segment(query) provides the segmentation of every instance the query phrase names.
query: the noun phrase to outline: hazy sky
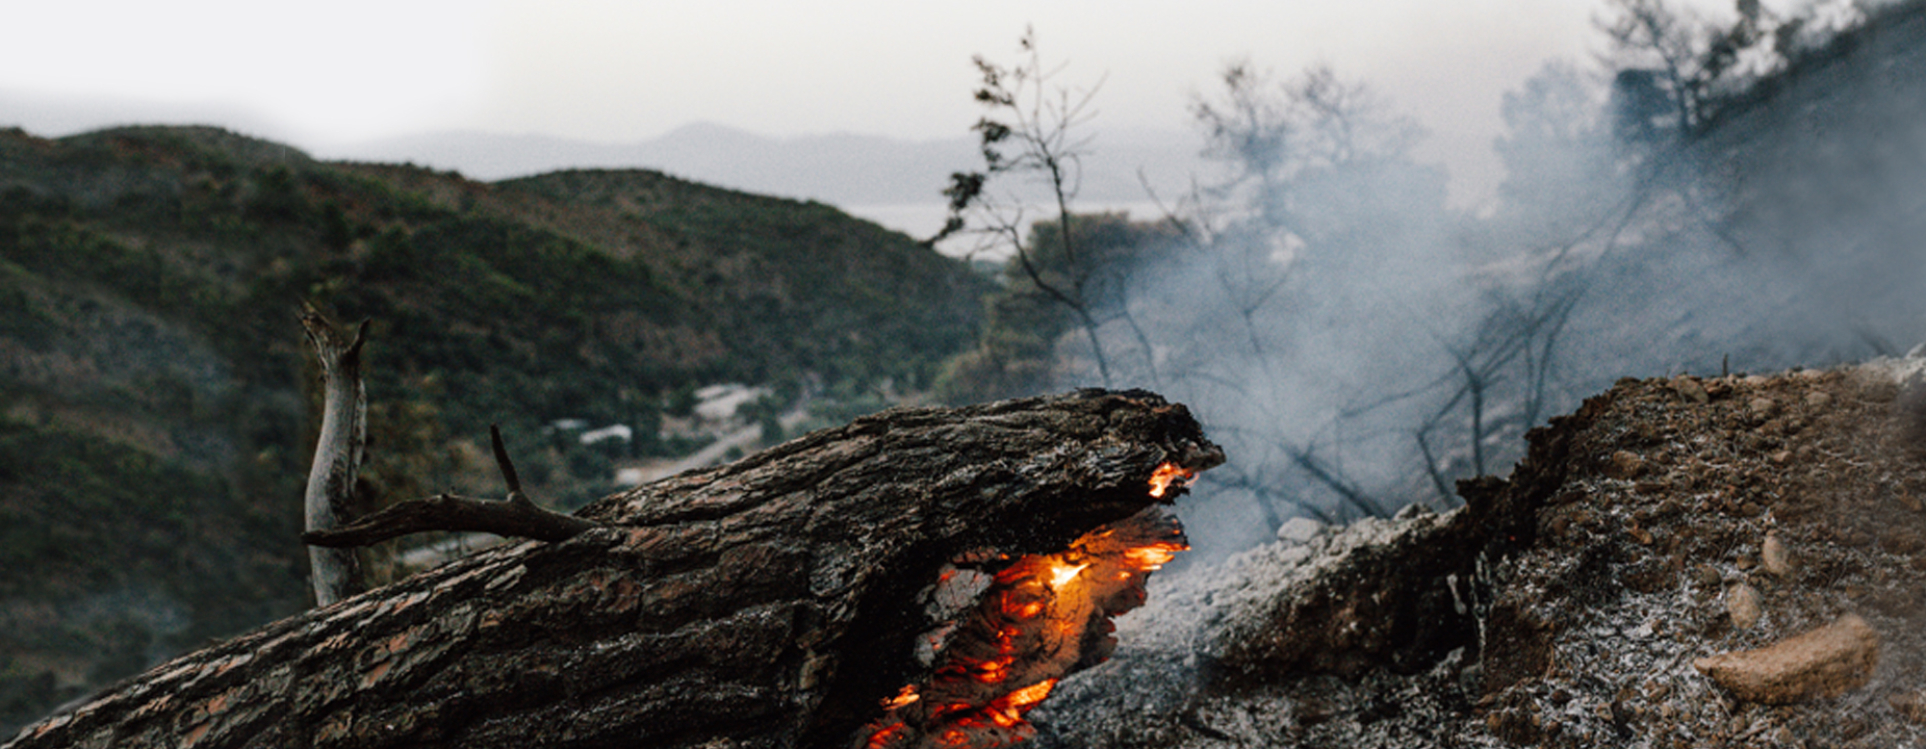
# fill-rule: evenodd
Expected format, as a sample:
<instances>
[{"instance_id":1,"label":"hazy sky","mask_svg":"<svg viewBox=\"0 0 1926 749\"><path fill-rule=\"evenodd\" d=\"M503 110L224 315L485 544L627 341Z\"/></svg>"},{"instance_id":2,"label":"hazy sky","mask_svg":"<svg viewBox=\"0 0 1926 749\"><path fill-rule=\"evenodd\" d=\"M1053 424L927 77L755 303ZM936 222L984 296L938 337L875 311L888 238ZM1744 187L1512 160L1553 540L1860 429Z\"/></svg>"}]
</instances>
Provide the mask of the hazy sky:
<instances>
[{"instance_id":1,"label":"hazy sky","mask_svg":"<svg viewBox=\"0 0 1926 749\"><path fill-rule=\"evenodd\" d=\"M1186 103L1229 58L1243 56L1285 75L1319 61L1374 86L1398 110L1416 117L1431 133L1419 154L1480 186L1497 179L1488 143L1500 132L1499 99L1552 57L1587 61L1603 45L1591 22L1603 0L1250 0L998 2L685 0L677 2L530 0L332 0L328 2L62 0L10 3L0 35L0 122L51 136L121 122L214 122L326 153L333 146L391 135L445 129L541 133L608 141L647 139L689 122L710 121L772 136L845 132L925 139L963 136L979 112L970 99L973 53L1011 62L1025 24L1034 25L1046 59L1066 62L1062 82L1102 84L1096 130L1188 129ZM1674 0L1719 14L1731 0Z\"/></svg>"}]
</instances>

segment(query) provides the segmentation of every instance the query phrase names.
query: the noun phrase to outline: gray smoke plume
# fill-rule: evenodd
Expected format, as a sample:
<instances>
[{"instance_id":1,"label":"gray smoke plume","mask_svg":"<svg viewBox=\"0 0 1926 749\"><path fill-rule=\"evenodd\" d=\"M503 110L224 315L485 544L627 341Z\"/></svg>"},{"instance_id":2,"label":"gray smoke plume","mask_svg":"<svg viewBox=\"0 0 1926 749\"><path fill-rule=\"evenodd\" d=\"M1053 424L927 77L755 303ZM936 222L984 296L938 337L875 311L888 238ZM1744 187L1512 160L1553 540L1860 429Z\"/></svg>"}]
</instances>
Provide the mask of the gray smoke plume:
<instances>
[{"instance_id":1,"label":"gray smoke plume","mask_svg":"<svg viewBox=\"0 0 1926 749\"><path fill-rule=\"evenodd\" d=\"M1817 367L1899 352L1926 338L1926 272L1918 242L1926 215L1926 2L1881 9L1863 25L1813 42L1810 27L1785 32L1784 58L1744 86L1696 102L1695 119L1681 118L1660 77L1587 73L1572 63L1553 63L1505 101L1506 136L1497 144L1510 172L1496 207L1475 217L1445 206L1443 173L1408 158L1415 128L1357 85L1320 68L1281 82L1241 65L1226 70L1223 94L1196 105L1208 152L1225 167L1208 187L1167 204L1184 240L1145 254L1114 284L1099 337L1116 385L1152 387L1191 406L1232 460L1206 477L1182 509L1205 558L1264 540L1292 515L1337 522L1392 513L1411 503L1450 507L1457 478L1507 471L1523 449L1522 433L1621 378ZM1065 334L1057 345L1061 385L1097 385L1086 336Z\"/></svg>"}]
</instances>

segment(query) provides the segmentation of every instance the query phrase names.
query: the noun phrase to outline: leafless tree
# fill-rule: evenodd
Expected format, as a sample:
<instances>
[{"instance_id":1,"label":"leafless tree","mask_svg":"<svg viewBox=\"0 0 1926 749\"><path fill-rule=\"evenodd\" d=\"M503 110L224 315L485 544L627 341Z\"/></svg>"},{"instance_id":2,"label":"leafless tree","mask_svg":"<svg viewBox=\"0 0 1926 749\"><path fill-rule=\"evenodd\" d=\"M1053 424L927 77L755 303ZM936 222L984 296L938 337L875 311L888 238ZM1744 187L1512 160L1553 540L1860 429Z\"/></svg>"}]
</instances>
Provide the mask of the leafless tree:
<instances>
[{"instance_id":1,"label":"leafless tree","mask_svg":"<svg viewBox=\"0 0 1926 749\"><path fill-rule=\"evenodd\" d=\"M972 230L983 236L987 248L1007 251L1026 279L1076 320L1090 347L1101 382L1107 387L1112 383L1111 367L1101 335L1093 289L1101 265L1082 255L1075 232L1072 208L1081 180L1082 159L1088 152L1090 140L1079 133L1095 114L1091 104L1102 83L1085 88L1053 84L1063 66L1045 67L1031 27L1019 39L1020 61L1011 67L995 63L979 55L972 59L981 77L973 98L989 111L973 126L985 164L984 171L954 173L944 193L949 198L950 216L933 242L961 231ZM1026 200L989 190L992 179L1005 175L1027 177L1047 190L1048 212L1053 214L1061 258L1045 260L1027 233L1032 211Z\"/></svg>"}]
</instances>

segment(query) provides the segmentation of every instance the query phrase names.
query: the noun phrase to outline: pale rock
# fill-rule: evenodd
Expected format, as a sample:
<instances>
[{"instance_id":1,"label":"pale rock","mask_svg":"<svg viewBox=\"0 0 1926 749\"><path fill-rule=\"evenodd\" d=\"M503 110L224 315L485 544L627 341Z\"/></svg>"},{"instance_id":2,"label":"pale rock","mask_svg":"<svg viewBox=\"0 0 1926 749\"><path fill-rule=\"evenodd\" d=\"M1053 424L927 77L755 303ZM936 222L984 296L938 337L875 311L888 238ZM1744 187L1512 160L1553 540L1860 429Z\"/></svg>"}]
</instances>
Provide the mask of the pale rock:
<instances>
[{"instance_id":1,"label":"pale rock","mask_svg":"<svg viewBox=\"0 0 1926 749\"><path fill-rule=\"evenodd\" d=\"M1795 562L1790 551L1777 532L1767 532L1761 547L1761 560L1763 568L1769 573L1782 579L1790 578L1795 570Z\"/></svg>"},{"instance_id":2,"label":"pale rock","mask_svg":"<svg viewBox=\"0 0 1926 749\"><path fill-rule=\"evenodd\" d=\"M1745 582L1738 582L1726 592L1725 604L1734 626L1740 629L1749 629L1756 625L1762 617L1763 613L1761 598L1757 590Z\"/></svg>"},{"instance_id":3,"label":"pale rock","mask_svg":"<svg viewBox=\"0 0 1926 749\"><path fill-rule=\"evenodd\" d=\"M1709 394L1698 378L1686 376L1674 377L1670 384L1671 388L1680 395L1692 403L1705 404L1709 402Z\"/></svg>"},{"instance_id":4,"label":"pale rock","mask_svg":"<svg viewBox=\"0 0 1926 749\"><path fill-rule=\"evenodd\" d=\"M1833 697L1867 684L1877 663L1882 637L1860 616L1849 614L1830 624L1758 649L1726 653L1695 660L1693 666L1740 700L1764 704L1789 704L1817 698Z\"/></svg>"}]
</instances>

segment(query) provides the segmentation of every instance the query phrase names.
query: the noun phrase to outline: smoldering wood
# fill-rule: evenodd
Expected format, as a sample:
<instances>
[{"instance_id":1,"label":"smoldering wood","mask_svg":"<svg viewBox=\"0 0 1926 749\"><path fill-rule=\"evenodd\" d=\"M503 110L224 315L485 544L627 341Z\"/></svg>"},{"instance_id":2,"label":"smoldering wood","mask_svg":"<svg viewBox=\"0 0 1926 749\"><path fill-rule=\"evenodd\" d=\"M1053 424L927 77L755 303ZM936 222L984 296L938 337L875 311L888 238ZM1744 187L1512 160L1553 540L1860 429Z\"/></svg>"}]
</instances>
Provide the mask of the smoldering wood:
<instances>
[{"instance_id":1,"label":"smoldering wood","mask_svg":"<svg viewBox=\"0 0 1926 749\"><path fill-rule=\"evenodd\" d=\"M365 321L351 335L312 306L306 306L300 322L316 355L323 383L322 419L304 497L305 529L309 532L333 530L348 518L366 442L366 397L361 368L361 355L367 328ZM352 549L309 547L311 580L317 605L326 606L363 590L358 562Z\"/></svg>"},{"instance_id":2,"label":"smoldering wood","mask_svg":"<svg viewBox=\"0 0 1926 749\"><path fill-rule=\"evenodd\" d=\"M953 409L922 408L889 411L805 436L729 465L675 477L605 498L577 513L598 525L561 542L513 542L166 663L25 730L11 747L358 747L846 746L920 666L913 650L924 616L918 595L951 559L985 547L1017 554L1058 551L1084 532L1149 507L1148 478L1166 460L1201 471L1224 459L1184 408L1146 392L1083 392Z\"/></svg>"}]
</instances>

